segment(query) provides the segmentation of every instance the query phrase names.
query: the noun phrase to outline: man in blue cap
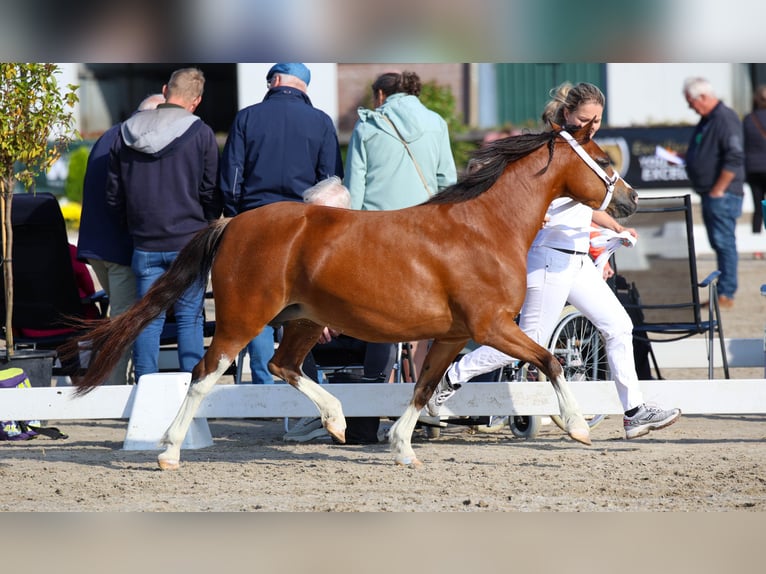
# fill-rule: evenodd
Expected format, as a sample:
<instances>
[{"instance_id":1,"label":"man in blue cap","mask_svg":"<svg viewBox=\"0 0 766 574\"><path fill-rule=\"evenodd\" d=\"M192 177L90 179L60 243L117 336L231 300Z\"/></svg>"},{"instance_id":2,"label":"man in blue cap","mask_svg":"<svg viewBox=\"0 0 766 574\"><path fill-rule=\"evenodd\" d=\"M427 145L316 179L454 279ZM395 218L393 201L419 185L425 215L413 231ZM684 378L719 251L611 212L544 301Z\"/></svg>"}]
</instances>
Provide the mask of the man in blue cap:
<instances>
[{"instance_id":1,"label":"man in blue cap","mask_svg":"<svg viewBox=\"0 0 766 574\"><path fill-rule=\"evenodd\" d=\"M337 134L332 120L326 113L314 108L306 92L311 78L310 70L303 63L278 63L271 67L266 77L268 91L262 102L244 108L237 113L227 137L220 164L219 185L224 201L224 216L231 216L278 201L303 201L303 191L331 176L343 177L343 166ZM248 346L253 383L273 384L273 378L266 366L274 351L274 329L267 326Z\"/></svg>"}]
</instances>

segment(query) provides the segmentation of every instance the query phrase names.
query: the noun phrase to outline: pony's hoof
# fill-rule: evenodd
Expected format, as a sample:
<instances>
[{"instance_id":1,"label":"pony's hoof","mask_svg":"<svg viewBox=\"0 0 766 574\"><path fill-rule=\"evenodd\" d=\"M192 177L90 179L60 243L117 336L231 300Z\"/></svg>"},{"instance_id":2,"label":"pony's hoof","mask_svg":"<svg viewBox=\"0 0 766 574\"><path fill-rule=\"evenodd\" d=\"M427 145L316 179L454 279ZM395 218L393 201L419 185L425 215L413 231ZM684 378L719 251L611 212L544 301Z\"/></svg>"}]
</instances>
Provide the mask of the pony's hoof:
<instances>
[{"instance_id":1,"label":"pony's hoof","mask_svg":"<svg viewBox=\"0 0 766 574\"><path fill-rule=\"evenodd\" d=\"M325 429L331 437L341 444L345 444L345 419L343 419L344 424L342 426L330 421L327 422Z\"/></svg>"},{"instance_id":2,"label":"pony's hoof","mask_svg":"<svg viewBox=\"0 0 766 574\"><path fill-rule=\"evenodd\" d=\"M164 471L169 470L178 470L180 467L180 462L177 460L170 460L158 458L158 465L160 469Z\"/></svg>"},{"instance_id":3,"label":"pony's hoof","mask_svg":"<svg viewBox=\"0 0 766 574\"><path fill-rule=\"evenodd\" d=\"M592 443L590 438L589 429L583 429L579 428L570 430L568 434L574 440L590 447Z\"/></svg>"},{"instance_id":4,"label":"pony's hoof","mask_svg":"<svg viewBox=\"0 0 766 574\"><path fill-rule=\"evenodd\" d=\"M396 466L403 466L415 469L422 468L423 463L416 458L408 459L396 460Z\"/></svg>"}]
</instances>

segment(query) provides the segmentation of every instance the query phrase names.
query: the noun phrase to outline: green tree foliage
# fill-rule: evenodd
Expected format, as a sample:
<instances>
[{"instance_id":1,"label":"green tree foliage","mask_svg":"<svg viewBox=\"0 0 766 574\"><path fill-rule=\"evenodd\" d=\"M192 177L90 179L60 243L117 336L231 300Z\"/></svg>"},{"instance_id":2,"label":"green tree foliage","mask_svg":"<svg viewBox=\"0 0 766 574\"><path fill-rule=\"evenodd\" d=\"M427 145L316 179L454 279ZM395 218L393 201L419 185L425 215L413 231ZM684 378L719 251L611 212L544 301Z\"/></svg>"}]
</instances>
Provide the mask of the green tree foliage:
<instances>
[{"instance_id":1,"label":"green tree foliage","mask_svg":"<svg viewBox=\"0 0 766 574\"><path fill-rule=\"evenodd\" d=\"M419 98L424 105L444 118L448 125L451 139L451 147L458 171L463 170L467 164L470 154L477 146L474 142L462 140L455 137L459 134L465 133L467 129L463 121L462 115L457 111L455 98L449 86L440 85L433 80L422 84L421 92Z\"/></svg>"},{"instance_id":2,"label":"green tree foliage","mask_svg":"<svg viewBox=\"0 0 766 574\"><path fill-rule=\"evenodd\" d=\"M12 314L13 308L13 273L11 256L13 244L11 211L13 193L18 181L27 189L32 186L36 177L47 170L60 157L62 149L79 136L74 129L73 105L77 102L76 85L67 85L63 90L59 85L57 75L60 70L54 63L1 63L0 68L0 231L2 235L2 244L6 313L6 348L9 356L13 354Z\"/></svg>"},{"instance_id":3,"label":"green tree foliage","mask_svg":"<svg viewBox=\"0 0 766 574\"><path fill-rule=\"evenodd\" d=\"M68 172L64 187L64 195L70 202L82 203L84 180L89 152L88 148L84 146L80 146L69 153Z\"/></svg>"},{"instance_id":4,"label":"green tree foliage","mask_svg":"<svg viewBox=\"0 0 766 574\"><path fill-rule=\"evenodd\" d=\"M452 151L458 173L465 169L471 153L478 146L475 142L460 138L459 135L466 133L468 129L463 121L462 115L457 111L456 100L449 86L438 84L435 80L422 83L419 99L426 107L440 115L447 123L449 129ZM371 92L367 93L361 105L371 110L374 106ZM345 165L345 146L342 152Z\"/></svg>"}]
</instances>

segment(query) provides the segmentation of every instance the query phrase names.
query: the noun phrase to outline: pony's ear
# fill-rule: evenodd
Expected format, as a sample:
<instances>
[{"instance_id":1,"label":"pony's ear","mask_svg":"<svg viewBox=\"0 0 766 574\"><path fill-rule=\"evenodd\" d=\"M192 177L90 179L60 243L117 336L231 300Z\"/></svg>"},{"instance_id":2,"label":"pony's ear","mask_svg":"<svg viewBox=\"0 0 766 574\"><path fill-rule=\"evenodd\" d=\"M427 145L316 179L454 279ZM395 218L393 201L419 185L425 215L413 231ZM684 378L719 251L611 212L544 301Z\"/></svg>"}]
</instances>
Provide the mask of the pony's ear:
<instances>
[{"instance_id":1,"label":"pony's ear","mask_svg":"<svg viewBox=\"0 0 766 574\"><path fill-rule=\"evenodd\" d=\"M552 130L556 132L557 132L561 131L562 127L562 126L559 125L551 119L550 118L549 123L550 125Z\"/></svg>"},{"instance_id":2,"label":"pony's ear","mask_svg":"<svg viewBox=\"0 0 766 574\"><path fill-rule=\"evenodd\" d=\"M591 135L592 125L595 120L595 115L591 120L576 130L573 134L576 140L581 142L586 143L591 139Z\"/></svg>"}]
</instances>

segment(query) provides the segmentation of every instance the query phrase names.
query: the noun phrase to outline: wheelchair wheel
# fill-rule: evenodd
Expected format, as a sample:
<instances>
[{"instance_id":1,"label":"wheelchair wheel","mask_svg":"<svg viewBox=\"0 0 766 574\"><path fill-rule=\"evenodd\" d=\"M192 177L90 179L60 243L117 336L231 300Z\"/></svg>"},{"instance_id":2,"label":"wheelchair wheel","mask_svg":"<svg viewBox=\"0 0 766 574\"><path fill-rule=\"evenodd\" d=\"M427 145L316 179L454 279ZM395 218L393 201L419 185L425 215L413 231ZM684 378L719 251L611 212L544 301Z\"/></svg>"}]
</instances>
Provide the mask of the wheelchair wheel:
<instances>
[{"instance_id":1,"label":"wheelchair wheel","mask_svg":"<svg viewBox=\"0 0 766 574\"><path fill-rule=\"evenodd\" d=\"M541 416L513 415L508 417L508 425L513 435L518 438L527 440L535 438L539 433L541 425ZM509 382L527 380L527 364L520 365L515 363L502 369L498 378L498 382Z\"/></svg>"},{"instance_id":2,"label":"wheelchair wheel","mask_svg":"<svg viewBox=\"0 0 766 574\"><path fill-rule=\"evenodd\" d=\"M541 425L541 416L529 416L515 415L509 417L509 426L512 433L515 437L527 440L534 438L538 435Z\"/></svg>"},{"instance_id":3,"label":"wheelchair wheel","mask_svg":"<svg viewBox=\"0 0 766 574\"><path fill-rule=\"evenodd\" d=\"M564 370L564 378L570 382L605 380L609 380L609 371L606 355L605 342L596 327L573 306L567 306L562 313L562 317L551 338L549 349L560 361ZM607 415L586 415L586 420L590 428L594 428L605 419ZM553 415L552 419L561 429L565 430L563 420L557 415Z\"/></svg>"}]
</instances>

